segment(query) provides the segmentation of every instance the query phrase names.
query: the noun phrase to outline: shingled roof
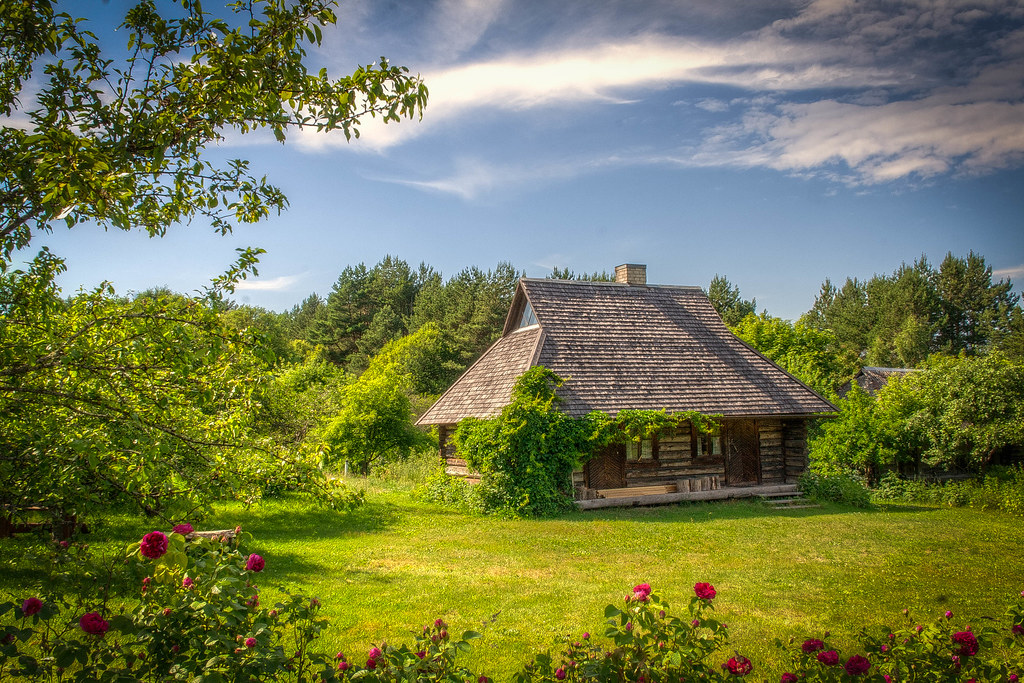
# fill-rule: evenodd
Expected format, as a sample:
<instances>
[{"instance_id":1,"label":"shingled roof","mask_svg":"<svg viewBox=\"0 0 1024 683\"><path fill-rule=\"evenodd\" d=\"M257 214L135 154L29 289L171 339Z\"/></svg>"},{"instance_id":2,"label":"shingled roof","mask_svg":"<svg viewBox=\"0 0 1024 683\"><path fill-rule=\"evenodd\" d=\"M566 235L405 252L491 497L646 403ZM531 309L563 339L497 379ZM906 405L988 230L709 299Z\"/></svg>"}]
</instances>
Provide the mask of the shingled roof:
<instances>
[{"instance_id":1,"label":"shingled roof","mask_svg":"<svg viewBox=\"0 0 1024 683\"><path fill-rule=\"evenodd\" d=\"M518 284L503 335L420 419L417 424L454 424L466 416L487 417L498 414L509 401L514 380L533 365L544 365L566 380L558 393L563 399L562 410L577 416L596 410L613 415L624 409L664 409L671 413L689 410L725 416L798 416L836 412L836 407L730 333L701 288L522 278ZM539 324L518 329L526 304L530 305Z\"/></svg>"}]
</instances>

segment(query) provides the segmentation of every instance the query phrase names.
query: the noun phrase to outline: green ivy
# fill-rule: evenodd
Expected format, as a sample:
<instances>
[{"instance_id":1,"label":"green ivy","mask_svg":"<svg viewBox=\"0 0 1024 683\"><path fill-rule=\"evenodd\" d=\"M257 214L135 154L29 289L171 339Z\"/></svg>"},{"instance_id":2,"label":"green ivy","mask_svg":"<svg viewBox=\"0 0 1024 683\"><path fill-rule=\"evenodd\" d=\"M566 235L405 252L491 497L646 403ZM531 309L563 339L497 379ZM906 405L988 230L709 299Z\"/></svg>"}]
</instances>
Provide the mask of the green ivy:
<instances>
[{"instance_id":1,"label":"green ivy","mask_svg":"<svg viewBox=\"0 0 1024 683\"><path fill-rule=\"evenodd\" d=\"M572 507L573 493L572 474L605 445L650 437L657 433L692 423L702 432L710 432L717 428L712 418L692 411L670 414L663 410L622 410L615 418L596 411L577 419L559 410L561 400L556 392L564 380L547 368L536 366L522 375L513 388L512 399L499 416L487 419L467 418L460 422L452 436L456 451L480 477L479 485L467 486L446 483L442 474L428 485L426 495L431 499L488 514L531 516L552 514Z\"/></svg>"}]
</instances>

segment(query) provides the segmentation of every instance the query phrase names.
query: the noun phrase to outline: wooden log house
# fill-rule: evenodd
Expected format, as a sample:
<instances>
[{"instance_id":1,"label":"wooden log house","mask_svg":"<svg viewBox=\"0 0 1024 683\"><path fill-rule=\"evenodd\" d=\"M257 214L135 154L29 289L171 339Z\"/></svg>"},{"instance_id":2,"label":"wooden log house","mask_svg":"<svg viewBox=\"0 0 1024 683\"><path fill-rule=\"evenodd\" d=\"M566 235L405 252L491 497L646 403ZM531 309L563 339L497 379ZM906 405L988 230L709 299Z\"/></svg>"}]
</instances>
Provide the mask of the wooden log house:
<instances>
[{"instance_id":1,"label":"wooden log house","mask_svg":"<svg viewBox=\"0 0 1024 683\"><path fill-rule=\"evenodd\" d=\"M535 364L549 368L566 381L558 391L564 412L579 417L597 409L612 416L625 409L687 411L721 416L714 434L701 434L688 425L656 435L653 439L611 446L596 454L573 478L579 500L634 494L656 494L794 483L807 466L806 421L836 412L835 406L732 334L722 321L702 288L646 284L646 266L627 264L616 268L616 283L523 278L519 281L502 335L420 418L419 425L437 425L448 473L473 478L447 437L463 417L495 417L509 401L514 381Z\"/></svg>"}]
</instances>

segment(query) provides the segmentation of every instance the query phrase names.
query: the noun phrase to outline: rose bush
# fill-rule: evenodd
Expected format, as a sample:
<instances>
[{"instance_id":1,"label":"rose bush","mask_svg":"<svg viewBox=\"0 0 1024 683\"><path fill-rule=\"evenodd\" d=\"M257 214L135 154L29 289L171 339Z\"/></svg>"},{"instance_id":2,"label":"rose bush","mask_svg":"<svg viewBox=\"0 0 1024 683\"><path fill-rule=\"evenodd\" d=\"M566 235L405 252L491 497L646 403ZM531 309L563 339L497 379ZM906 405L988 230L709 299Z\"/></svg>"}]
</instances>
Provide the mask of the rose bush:
<instances>
[{"instance_id":1,"label":"rose bush","mask_svg":"<svg viewBox=\"0 0 1024 683\"><path fill-rule=\"evenodd\" d=\"M289 594L271 606L261 606L253 579L268 566L261 556L241 550L249 535L237 533L216 539L151 533L115 557L96 559L79 543L52 544L50 561L55 569L36 596L0 604L0 680L53 681L185 680L208 681L350 681L354 683L491 683L490 677L472 672L457 660L480 634L470 630L455 638L442 618L424 626L409 645L377 644L364 656L316 652L313 645L328 623L318 617L319 599ZM714 617L716 591L710 583L696 583L685 616L673 615L667 602L648 583L634 585L622 608L611 604L605 609L605 642L586 632L554 653L538 652L513 678L515 683L566 681L573 683L677 683L681 680L724 681L764 673L741 653L727 653L728 627ZM1004 621L981 626L956 624L952 613L929 624L917 623L906 609L903 628L886 627L876 635L864 632L857 652L849 653L829 642L829 634L784 644L790 660L780 683L933 680L1018 683L1024 670L1024 592L1008 608Z\"/></svg>"},{"instance_id":2,"label":"rose bush","mask_svg":"<svg viewBox=\"0 0 1024 683\"><path fill-rule=\"evenodd\" d=\"M1005 615L1007 624L1003 626L970 626L960 629L954 627L954 614L950 609L930 624L918 623L908 609L903 610L904 627L886 627L875 633L863 631L859 641L864 654L854 652L840 667L841 650L828 642L828 633L822 638L808 638L796 647L791 639L788 646L777 640L775 644L789 653L789 666L781 679L782 683L868 680L892 683L911 680L997 682L1018 681L1024 671L1024 638L1017 634L1016 627L1024 634L1024 591L1009 607Z\"/></svg>"}]
</instances>

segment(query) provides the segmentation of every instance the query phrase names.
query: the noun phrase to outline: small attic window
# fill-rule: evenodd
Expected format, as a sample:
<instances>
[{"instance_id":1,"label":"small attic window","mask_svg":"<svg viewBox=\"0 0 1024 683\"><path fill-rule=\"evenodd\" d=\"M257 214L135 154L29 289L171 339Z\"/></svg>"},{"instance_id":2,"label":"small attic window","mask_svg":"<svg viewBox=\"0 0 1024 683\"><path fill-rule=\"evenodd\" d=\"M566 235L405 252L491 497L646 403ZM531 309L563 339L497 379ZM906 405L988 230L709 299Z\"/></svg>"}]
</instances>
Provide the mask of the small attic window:
<instances>
[{"instance_id":1,"label":"small attic window","mask_svg":"<svg viewBox=\"0 0 1024 683\"><path fill-rule=\"evenodd\" d=\"M527 301L524 309L522 318L519 325L519 328L527 327L538 324L538 321L534 313L531 305L529 301Z\"/></svg>"}]
</instances>

